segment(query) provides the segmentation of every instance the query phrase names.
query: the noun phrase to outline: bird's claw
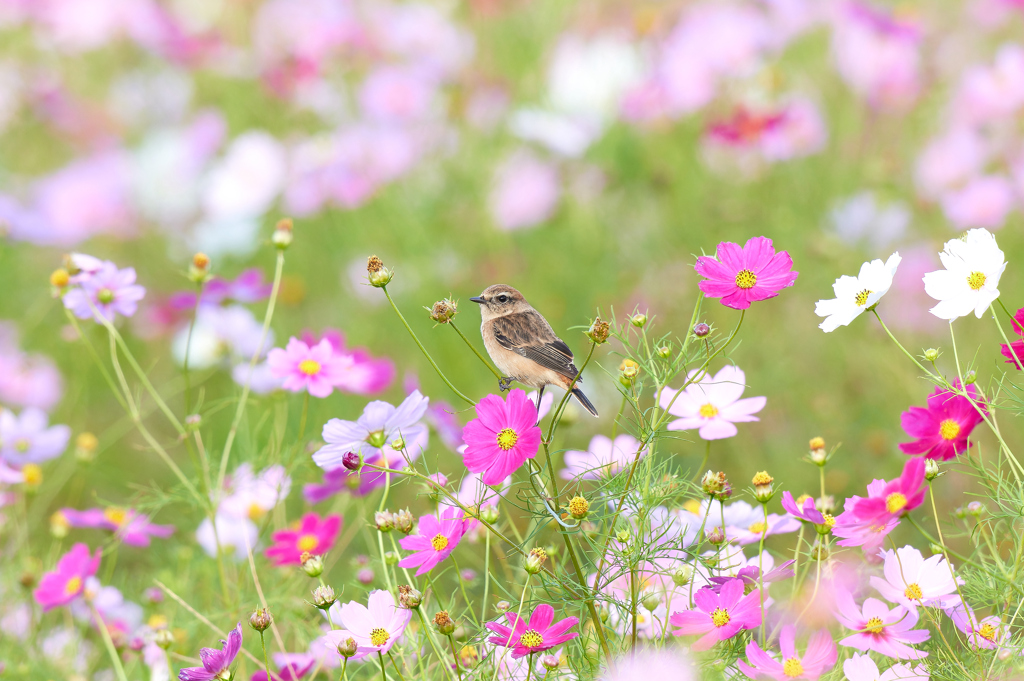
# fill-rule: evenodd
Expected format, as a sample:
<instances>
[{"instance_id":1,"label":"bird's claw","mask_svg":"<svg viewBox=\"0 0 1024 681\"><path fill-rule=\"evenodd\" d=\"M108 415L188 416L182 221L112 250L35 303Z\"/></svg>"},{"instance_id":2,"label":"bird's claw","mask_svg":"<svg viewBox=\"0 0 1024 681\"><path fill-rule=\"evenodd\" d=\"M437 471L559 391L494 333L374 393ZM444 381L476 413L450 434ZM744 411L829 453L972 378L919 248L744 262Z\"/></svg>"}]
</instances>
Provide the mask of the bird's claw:
<instances>
[{"instance_id":1,"label":"bird's claw","mask_svg":"<svg viewBox=\"0 0 1024 681\"><path fill-rule=\"evenodd\" d=\"M502 392L506 392L509 390L514 379L510 377L501 377L499 381L499 388Z\"/></svg>"}]
</instances>

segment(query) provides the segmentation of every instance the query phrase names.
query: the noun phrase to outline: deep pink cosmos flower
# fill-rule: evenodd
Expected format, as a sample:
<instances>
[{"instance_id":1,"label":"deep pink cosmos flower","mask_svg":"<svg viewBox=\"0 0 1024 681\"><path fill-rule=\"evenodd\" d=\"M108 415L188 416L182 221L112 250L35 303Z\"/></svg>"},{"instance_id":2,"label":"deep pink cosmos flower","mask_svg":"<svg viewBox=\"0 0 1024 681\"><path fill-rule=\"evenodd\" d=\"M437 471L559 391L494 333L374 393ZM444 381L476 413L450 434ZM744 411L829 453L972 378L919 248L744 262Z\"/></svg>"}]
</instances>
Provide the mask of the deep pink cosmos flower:
<instances>
[{"instance_id":1,"label":"deep pink cosmos flower","mask_svg":"<svg viewBox=\"0 0 1024 681\"><path fill-rule=\"evenodd\" d=\"M486 623L486 628L495 633L488 641L494 645L513 648L512 657L516 659L535 653L547 650L580 636L577 632L566 633L571 628L578 625L578 617L569 617L554 623L554 609L549 604L540 604L533 611L528 622L511 612L506 612L505 615L511 627L495 622Z\"/></svg>"},{"instance_id":2,"label":"deep pink cosmos flower","mask_svg":"<svg viewBox=\"0 0 1024 681\"><path fill-rule=\"evenodd\" d=\"M695 267L696 273L707 278L698 285L700 289L708 298L722 298L722 304L733 309L743 310L748 308L751 302L759 301L774 297L784 288L793 286L799 273L792 271L792 260L787 251L776 253L771 240L765 237L756 237L747 241L744 247L730 242L723 242L718 245L715 258L704 256L698 258Z\"/></svg>"},{"instance_id":3,"label":"deep pink cosmos flower","mask_svg":"<svg viewBox=\"0 0 1024 681\"><path fill-rule=\"evenodd\" d=\"M118 269L114 263L107 261L96 271L84 277L80 276L76 277L78 285L68 290L63 297L64 306L80 319L94 318L98 321L113 321L117 314L128 317L135 314L138 302L145 296L145 288L136 284L136 273L133 267Z\"/></svg>"},{"instance_id":4,"label":"deep pink cosmos flower","mask_svg":"<svg viewBox=\"0 0 1024 681\"><path fill-rule=\"evenodd\" d=\"M322 398L329 396L340 379L343 368L341 360L336 356L330 343L325 339L312 347L292 336L285 349L277 348L271 349L267 356L267 362L271 373L274 377L283 379L282 387L293 392L298 392L304 389L312 396Z\"/></svg>"},{"instance_id":5,"label":"deep pink cosmos flower","mask_svg":"<svg viewBox=\"0 0 1024 681\"><path fill-rule=\"evenodd\" d=\"M814 499L808 496L802 499L801 503L797 502L789 491L784 491L781 502L784 509L789 513L795 517L806 522L819 526L831 528L834 524L834 519L819 511L816 507Z\"/></svg>"},{"instance_id":6,"label":"deep pink cosmos flower","mask_svg":"<svg viewBox=\"0 0 1024 681\"><path fill-rule=\"evenodd\" d=\"M982 417L967 398L937 387L927 398L927 408L912 407L901 415L901 424L906 432L917 439L909 443L902 443L898 446L902 452L909 455L921 455L930 459L949 460L968 450L970 446L968 439L974 428L982 421ZM984 402L974 385L968 385L967 391L982 410L988 412ZM953 385L960 390L960 381L956 379Z\"/></svg>"},{"instance_id":7,"label":"deep pink cosmos flower","mask_svg":"<svg viewBox=\"0 0 1024 681\"><path fill-rule=\"evenodd\" d=\"M675 613L668 619L671 625L678 627L673 633L677 635L704 634L692 646L693 651L707 650L720 641L731 638L742 630L755 628L761 625L760 590L755 590L744 596L745 587L743 579L733 579L721 585L717 594L711 587L705 587L697 591L693 598L696 609Z\"/></svg>"},{"instance_id":8,"label":"deep pink cosmos flower","mask_svg":"<svg viewBox=\"0 0 1024 681\"><path fill-rule=\"evenodd\" d=\"M157 525L149 522L148 517L131 509L111 506L104 509L98 508L79 510L65 508L58 511L59 518L54 519L71 527L81 527L105 529L116 533L125 544L141 547L150 546L150 537L166 538L173 534L175 527L167 525Z\"/></svg>"},{"instance_id":9,"label":"deep pink cosmos flower","mask_svg":"<svg viewBox=\"0 0 1024 681\"><path fill-rule=\"evenodd\" d=\"M862 520L855 512L856 505L865 498L854 495L845 500L843 513L836 516L832 534L841 539L836 544L849 547L861 545L865 558L873 562L879 562L878 554L887 536L900 522L898 516L892 516L885 520L877 519L872 517ZM866 486L869 497L884 497L886 480L876 479Z\"/></svg>"},{"instance_id":10,"label":"deep pink cosmos flower","mask_svg":"<svg viewBox=\"0 0 1024 681\"><path fill-rule=\"evenodd\" d=\"M522 465L526 459L535 457L541 441L541 430L537 425L537 409L522 389L513 389L504 402L497 394L484 397L476 406L477 418L469 422L463 429L463 438L467 445L463 461L469 471L483 473L482 480L487 485L498 485Z\"/></svg>"},{"instance_id":11,"label":"deep pink cosmos flower","mask_svg":"<svg viewBox=\"0 0 1024 681\"><path fill-rule=\"evenodd\" d=\"M241 623L238 623L234 629L230 632L226 641L222 640L222 649L201 648L200 653L200 659L203 665L202 667L185 668L179 672L179 681L212 681L219 678L224 678L224 673L228 671L241 649L242 643L242 634Z\"/></svg>"},{"instance_id":12,"label":"deep pink cosmos flower","mask_svg":"<svg viewBox=\"0 0 1024 681\"><path fill-rule=\"evenodd\" d=\"M45 611L68 604L83 592L85 580L96 573L100 563L102 552L97 548L95 555L91 554L88 546L83 543L77 543L59 560L55 569L43 575L33 594L36 601Z\"/></svg>"},{"instance_id":13,"label":"deep pink cosmos flower","mask_svg":"<svg viewBox=\"0 0 1024 681\"><path fill-rule=\"evenodd\" d=\"M265 549L265 555L278 566L301 564L301 554L306 553L317 555L325 553L332 547L342 524L342 518L338 515L330 515L322 519L315 513L307 513L302 519L297 528L278 531L273 534L273 545Z\"/></svg>"},{"instance_id":14,"label":"deep pink cosmos flower","mask_svg":"<svg viewBox=\"0 0 1024 681\"><path fill-rule=\"evenodd\" d=\"M451 508L441 513L439 517L428 515L420 517L417 534L404 537L399 542L403 549L414 551L412 555L406 557L399 561L398 565L404 568L417 567L417 575L425 574L449 556L461 540L463 533L463 511L458 508Z\"/></svg>"},{"instance_id":15,"label":"deep pink cosmos flower","mask_svg":"<svg viewBox=\"0 0 1024 681\"><path fill-rule=\"evenodd\" d=\"M765 396L741 398L745 388L745 373L736 366L725 366L713 376L706 374L699 381L689 383L680 395L677 391L666 387L661 392L659 400L662 407L678 418L668 423L668 430L686 430L697 429L702 440L716 440L734 436L739 432L734 423L759 421L755 415L765 407L767 401ZM693 381L701 370L693 369L687 376L687 381Z\"/></svg>"},{"instance_id":16,"label":"deep pink cosmos flower","mask_svg":"<svg viewBox=\"0 0 1024 681\"><path fill-rule=\"evenodd\" d=\"M836 618L843 626L856 632L840 641L841 645L855 648L863 652L872 651L899 659L920 659L927 656L927 652L914 649L911 645L921 643L929 639L930 633L927 629L914 630L919 618L917 611L898 606L891 610L880 600L873 598L865 599L862 609L857 606L851 594L847 591L840 589L835 593Z\"/></svg>"},{"instance_id":17,"label":"deep pink cosmos flower","mask_svg":"<svg viewBox=\"0 0 1024 681\"><path fill-rule=\"evenodd\" d=\"M780 635L781 663L769 655L753 640L746 645L746 654L750 664L740 659L737 663L741 671L749 678L757 680L767 677L780 681L787 681L791 679L804 679L815 681L823 673L832 669L837 662L837 649L828 630L820 630L811 635L803 656L798 656L795 645L796 628L790 624L782 628Z\"/></svg>"},{"instance_id":18,"label":"deep pink cosmos flower","mask_svg":"<svg viewBox=\"0 0 1024 681\"><path fill-rule=\"evenodd\" d=\"M1015 314L1012 321L1013 330L1017 333L1021 340L1013 341L1009 344L1001 344L1001 352L1003 356L1007 358L1006 363L1012 363L1020 371L1024 366L1024 308L1020 308Z\"/></svg>"},{"instance_id":19,"label":"deep pink cosmos flower","mask_svg":"<svg viewBox=\"0 0 1024 681\"><path fill-rule=\"evenodd\" d=\"M880 490L875 486L877 493L859 500L854 506L853 515L857 522L869 522L877 526L882 526L919 506L923 503L925 491L925 465L923 459L913 459L906 462L900 478L888 482Z\"/></svg>"}]
</instances>

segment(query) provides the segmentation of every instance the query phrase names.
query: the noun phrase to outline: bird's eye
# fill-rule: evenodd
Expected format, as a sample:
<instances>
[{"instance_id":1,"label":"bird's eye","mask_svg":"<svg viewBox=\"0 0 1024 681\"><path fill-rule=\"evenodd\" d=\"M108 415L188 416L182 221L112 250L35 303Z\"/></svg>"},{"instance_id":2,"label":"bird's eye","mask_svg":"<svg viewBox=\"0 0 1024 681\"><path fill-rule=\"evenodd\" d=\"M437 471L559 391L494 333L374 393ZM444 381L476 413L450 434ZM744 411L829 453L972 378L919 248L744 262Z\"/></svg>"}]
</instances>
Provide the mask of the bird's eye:
<instances>
[{"instance_id":1,"label":"bird's eye","mask_svg":"<svg viewBox=\"0 0 1024 681\"><path fill-rule=\"evenodd\" d=\"M502 303L508 302L509 298L507 295L502 294L498 296L497 300Z\"/></svg>"}]
</instances>

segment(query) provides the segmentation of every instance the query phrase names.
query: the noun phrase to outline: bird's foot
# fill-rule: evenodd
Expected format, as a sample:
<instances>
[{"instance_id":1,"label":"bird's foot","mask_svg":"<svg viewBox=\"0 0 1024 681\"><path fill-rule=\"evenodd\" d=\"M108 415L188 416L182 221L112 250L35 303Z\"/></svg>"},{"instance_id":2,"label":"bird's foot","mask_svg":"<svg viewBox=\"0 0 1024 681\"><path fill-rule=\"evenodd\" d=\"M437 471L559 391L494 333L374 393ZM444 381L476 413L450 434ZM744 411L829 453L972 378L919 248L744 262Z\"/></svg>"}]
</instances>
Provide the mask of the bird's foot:
<instances>
[{"instance_id":1,"label":"bird's foot","mask_svg":"<svg viewBox=\"0 0 1024 681\"><path fill-rule=\"evenodd\" d=\"M510 377L502 377L499 381L499 388L502 392L506 392L509 390L514 379Z\"/></svg>"}]
</instances>

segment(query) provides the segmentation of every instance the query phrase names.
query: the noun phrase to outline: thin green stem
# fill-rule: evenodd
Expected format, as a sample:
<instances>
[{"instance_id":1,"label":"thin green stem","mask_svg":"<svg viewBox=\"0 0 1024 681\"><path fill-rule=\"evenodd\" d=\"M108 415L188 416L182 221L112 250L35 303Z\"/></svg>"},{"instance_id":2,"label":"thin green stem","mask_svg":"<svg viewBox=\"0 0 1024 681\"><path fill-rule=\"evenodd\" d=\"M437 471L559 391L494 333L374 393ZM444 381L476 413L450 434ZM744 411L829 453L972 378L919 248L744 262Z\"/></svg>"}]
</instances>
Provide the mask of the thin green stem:
<instances>
[{"instance_id":1,"label":"thin green stem","mask_svg":"<svg viewBox=\"0 0 1024 681\"><path fill-rule=\"evenodd\" d=\"M89 606L98 629L99 630L108 654L114 667L115 672L119 681L127 681L127 677L124 670L120 656L118 653L105 623L94 604L90 602Z\"/></svg>"},{"instance_id":2,"label":"thin green stem","mask_svg":"<svg viewBox=\"0 0 1024 681\"><path fill-rule=\"evenodd\" d=\"M458 656L455 646L455 642L452 635L447 635L449 640L454 661L455 661L455 667L459 680L461 681L462 678L461 667L459 663Z\"/></svg>"},{"instance_id":3,"label":"thin green stem","mask_svg":"<svg viewBox=\"0 0 1024 681\"><path fill-rule=\"evenodd\" d=\"M421 626L426 633L429 642L442 667L446 669L446 678L451 678L450 671L446 662L445 655L441 652L433 635L433 630L429 625L425 615L419 606L416 610L421 622Z\"/></svg>"},{"instance_id":4,"label":"thin green stem","mask_svg":"<svg viewBox=\"0 0 1024 681\"><path fill-rule=\"evenodd\" d=\"M466 344L491 372L496 378L500 379L503 377L492 364L486 359L483 356L455 324L454 321L449 321L447 325L451 326Z\"/></svg>"},{"instance_id":5,"label":"thin green stem","mask_svg":"<svg viewBox=\"0 0 1024 681\"><path fill-rule=\"evenodd\" d=\"M263 651L264 661L264 665L267 676L268 681L274 678L273 677L270 670L268 657L265 642L264 631L260 631L261 645Z\"/></svg>"},{"instance_id":6,"label":"thin green stem","mask_svg":"<svg viewBox=\"0 0 1024 681\"><path fill-rule=\"evenodd\" d=\"M186 418L191 412L191 381L189 369L191 350L191 343L200 305L203 286L203 281L197 282L196 299L196 303L194 307L192 319L190 320L183 363L183 374L185 383L184 396L184 402ZM268 679L270 678L268 670Z\"/></svg>"},{"instance_id":7,"label":"thin green stem","mask_svg":"<svg viewBox=\"0 0 1024 681\"><path fill-rule=\"evenodd\" d=\"M405 681L400 669L394 657L389 650L388 655L389 659L391 659L392 664L401 681Z\"/></svg>"},{"instance_id":8,"label":"thin green stem","mask_svg":"<svg viewBox=\"0 0 1024 681\"><path fill-rule=\"evenodd\" d=\"M764 609L765 597L763 583L763 560L764 544L768 529L768 520L767 503L762 501L762 508L764 515L764 527L762 531L759 543L758 562L758 570L759 568L758 581L759 587L761 616L760 639L763 643L765 640L765 624Z\"/></svg>"},{"instance_id":9,"label":"thin green stem","mask_svg":"<svg viewBox=\"0 0 1024 681\"><path fill-rule=\"evenodd\" d=\"M382 679L383 681L387 681L385 669L385 665L382 653L378 650L378 654L381 671Z\"/></svg>"}]
</instances>

